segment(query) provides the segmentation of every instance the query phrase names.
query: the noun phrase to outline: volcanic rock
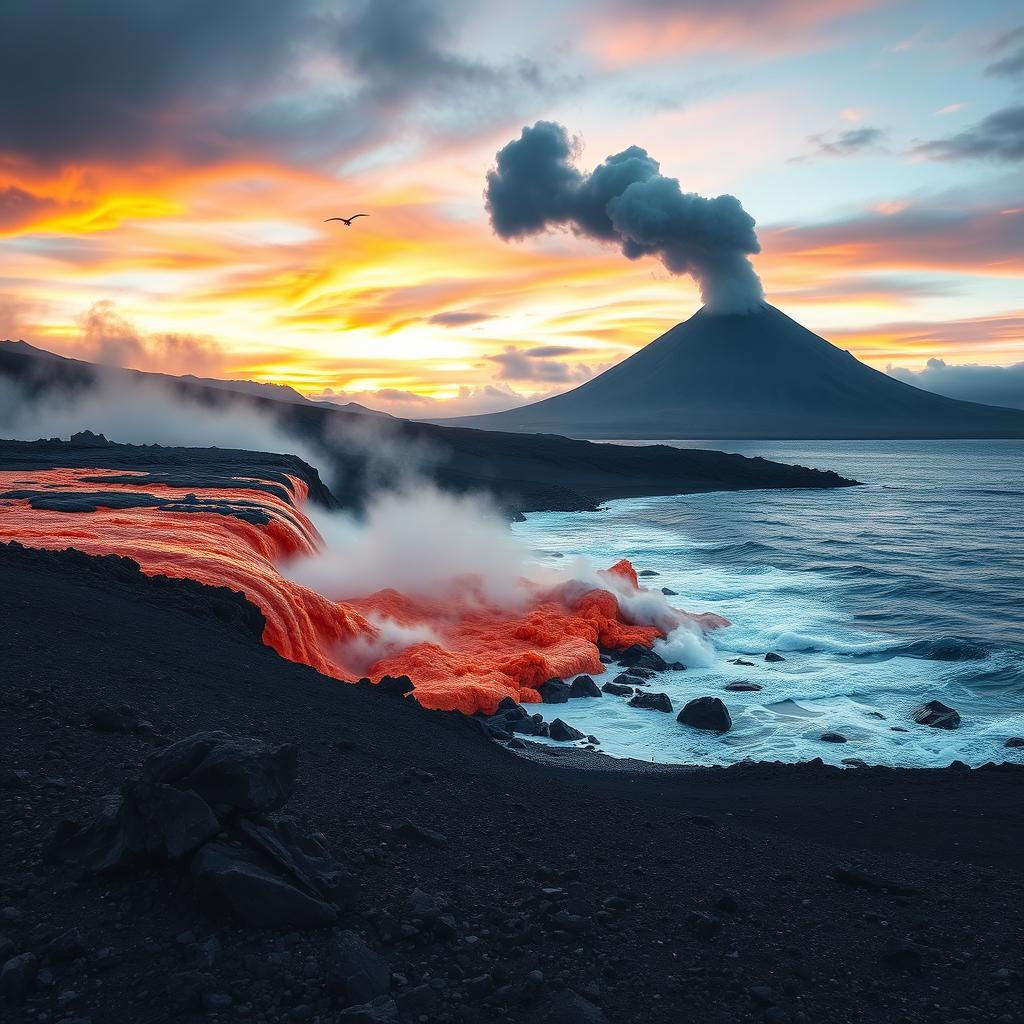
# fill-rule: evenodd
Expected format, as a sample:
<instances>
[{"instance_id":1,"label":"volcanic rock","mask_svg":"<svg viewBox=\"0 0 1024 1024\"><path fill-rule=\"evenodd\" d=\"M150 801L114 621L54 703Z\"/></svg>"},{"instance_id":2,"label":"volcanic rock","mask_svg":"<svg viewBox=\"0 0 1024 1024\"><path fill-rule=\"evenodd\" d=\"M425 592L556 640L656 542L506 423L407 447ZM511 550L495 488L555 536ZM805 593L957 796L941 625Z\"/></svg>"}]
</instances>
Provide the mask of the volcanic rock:
<instances>
[{"instance_id":1,"label":"volcanic rock","mask_svg":"<svg viewBox=\"0 0 1024 1024\"><path fill-rule=\"evenodd\" d=\"M622 675L628 678L634 678L643 681L649 680L655 677L656 673L638 666L633 666L625 669Z\"/></svg>"},{"instance_id":2,"label":"volcanic rock","mask_svg":"<svg viewBox=\"0 0 1024 1024\"><path fill-rule=\"evenodd\" d=\"M617 656L618 662L622 665L631 667L636 666L658 672L663 671L668 667L663 658L651 649L640 644L635 644L620 652Z\"/></svg>"},{"instance_id":3,"label":"volcanic rock","mask_svg":"<svg viewBox=\"0 0 1024 1024\"><path fill-rule=\"evenodd\" d=\"M732 664L745 667L753 667L754 663L750 661L746 660L742 658L738 658L734 659L729 659L729 663Z\"/></svg>"},{"instance_id":4,"label":"volcanic rock","mask_svg":"<svg viewBox=\"0 0 1024 1024\"><path fill-rule=\"evenodd\" d=\"M226 906L243 922L255 927L284 928L310 928L333 924L337 918L337 909L319 898L304 892L272 870L256 852L242 846L221 842L212 842L203 846L192 861L192 875L200 902L215 906Z\"/></svg>"},{"instance_id":5,"label":"volcanic rock","mask_svg":"<svg viewBox=\"0 0 1024 1024\"><path fill-rule=\"evenodd\" d=\"M579 740L584 738L584 734L559 718L557 718L549 724L549 734L552 739L560 741L572 741Z\"/></svg>"},{"instance_id":6,"label":"volcanic rock","mask_svg":"<svg viewBox=\"0 0 1024 1024\"><path fill-rule=\"evenodd\" d=\"M569 698L571 686L560 679L551 679L541 685L538 690L544 703L554 704L567 702Z\"/></svg>"},{"instance_id":7,"label":"volcanic rock","mask_svg":"<svg viewBox=\"0 0 1024 1024\"><path fill-rule=\"evenodd\" d=\"M673 704L666 693L638 692L629 701L629 705L637 708L653 710L669 713L673 712Z\"/></svg>"},{"instance_id":8,"label":"volcanic rock","mask_svg":"<svg viewBox=\"0 0 1024 1024\"><path fill-rule=\"evenodd\" d=\"M1004 747L1009 748L1020 748L1024 747L1024 737L1010 737L1004 742Z\"/></svg>"},{"instance_id":9,"label":"volcanic rock","mask_svg":"<svg viewBox=\"0 0 1024 1024\"><path fill-rule=\"evenodd\" d=\"M220 827L218 820L206 802L192 790L178 790L170 786L158 786L156 790L156 822L168 856L172 859L178 859L192 852L217 833Z\"/></svg>"},{"instance_id":10,"label":"volcanic rock","mask_svg":"<svg viewBox=\"0 0 1024 1024\"><path fill-rule=\"evenodd\" d=\"M413 683L407 674L395 677L386 675L381 677L377 685L379 692L399 697L403 697L412 692L415 688Z\"/></svg>"},{"instance_id":11,"label":"volcanic rock","mask_svg":"<svg viewBox=\"0 0 1024 1024\"><path fill-rule=\"evenodd\" d=\"M602 684L601 688L603 692L621 696L628 696L632 695L634 691L632 686L625 685L615 681L609 681ZM620 676L619 678L625 678Z\"/></svg>"},{"instance_id":12,"label":"volcanic rock","mask_svg":"<svg viewBox=\"0 0 1024 1024\"><path fill-rule=\"evenodd\" d=\"M281 807L294 791L297 765L297 748L289 743L274 750L255 739L230 737L223 732L208 732L191 736L151 755L144 764L143 778L152 783L169 783L180 789L191 789L212 805L226 804L243 811L264 812Z\"/></svg>"},{"instance_id":13,"label":"volcanic rock","mask_svg":"<svg viewBox=\"0 0 1024 1024\"><path fill-rule=\"evenodd\" d=\"M660 575L660 573L654 570L648 569L642 569L637 574L638 578L647 578L656 577Z\"/></svg>"},{"instance_id":14,"label":"volcanic rock","mask_svg":"<svg viewBox=\"0 0 1024 1024\"><path fill-rule=\"evenodd\" d=\"M537 1020L542 1024L606 1024L607 1019L599 1007L570 989L566 989L553 995L539 1008Z\"/></svg>"},{"instance_id":15,"label":"volcanic rock","mask_svg":"<svg viewBox=\"0 0 1024 1024\"><path fill-rule=\"evenodd\" d=\"M833 743L846 743L847 739L845 736L837 732L825 732L820 737L821 741Z\"/></svg>"},{"instance_id":16,"label":"volcanic rock","mask_svg":"<svg viewBox=\"0 0 1024 1024\"><path fill-rule=\"evenodd\" d=\"M26 995L32 987L35 981L38 969L38 959L33 953L24 953L6 961L0 969L0 997L13 1000L20 999Z\"/></svg>"},{"instance_id":17,"label":"volcanic rock","mask_svg":"<svg viewBox=\"0 0 1024 1024\"><path fill-rule=\"evenodd\" d=\"M343 1024L399 1024L399 1013L396 1004L390 997L381 996L370 1002L351 1007L340 1012L335 1019Z\"/></svg>"},{"instance_id":18,"label":"volcanic rock","mask_svg":"<svg viewBox=\"0 0 1024 1024\"><path fill-rule=\"evenodd\" d=\"M338 974L343 984L347 998L352 1003L365 1003L387 994L391 986L391 972L387 963L369 948L359 935L349 930L340 930L334 938L338 954Z\"/></svg>"},{"instance_id":19,"label":"volcanic rock","mask_svg":"<svg viewBox=\"0 0 1024 1024\"><path fill-rule=\"evenodd\" d=\"M786 660L784 657L774 652L767 652L763 661L770 663L782 662Z\"/></svg>"},{"instance_id":20,"label":"volcanic rock","mask_svg":"<svg viewBox=\"0 0 1024 1024\"><path fill-rule=\"evenodd\" d=\"M726 706L718 697L706 696L692 700L686 704L677 717L678 722L696 728L709 731L722 732L728 731L731 727L732 721Z\"/></svg>"},{"instance_id":21,"label":"volcanic rock","mask_svg":"<svg viewBox=\"0 0 1024 1024\"><path fill-rule=\"evenodd\" d=\"M961 721L959 714L956 710L937 700L933 700L915 708L912 713L913 720L918 724L940 729L951 730L958 728Z\"/></svg>"},{"instance_id":22,"label":"volcanic rock","mask_svg":"<svg viewBox=\"0 0 1024 1024\"><path fill-rule=\"evenodd\" d=\"M666 596L677 596L677 592L671 589L666 587L662 587L661 592Z\"/></svg>"},{"instance_id":23,"label":"volcanic rock","mask_svg":"<svg viewBox=\"0 0 1024 1024\"><path fill-rule=\"evenodd\" d=\"M731 692L755 692L760 691L764 688L761 684L745 681L735 681L725 685L724 690Z\"/></svg>"},{"instance_id":24,"label":"volcanic rock","mask_svg":"<svg viewBox=\"0 0 1024 1024\"><path fill-rule=\"evenodd\" d=\"M572 681L569 694L570 698L586 697L600 697L602 693L591 676L587 675L579 675Z\"/></svg>"}]
</instances>

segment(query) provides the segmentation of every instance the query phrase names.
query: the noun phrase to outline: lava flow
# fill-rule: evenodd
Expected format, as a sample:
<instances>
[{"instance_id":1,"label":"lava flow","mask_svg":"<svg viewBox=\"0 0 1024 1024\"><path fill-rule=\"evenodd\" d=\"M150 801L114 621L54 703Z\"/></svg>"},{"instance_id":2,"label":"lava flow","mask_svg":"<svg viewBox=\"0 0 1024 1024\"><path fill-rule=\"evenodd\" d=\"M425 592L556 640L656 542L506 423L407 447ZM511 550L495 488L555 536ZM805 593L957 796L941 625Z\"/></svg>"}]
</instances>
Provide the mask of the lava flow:
<instances>
[{"instance_id":1,"label":"lava flow","mask_svg":"<svg viewBox=\"0 0 1024 1024\"><path fill-rule=\"evenodd\" d=\"M483 601L470 579L442 598L383 591L357 599L337 602L280 574L279 565L298 556L315 554L323 541L301 507L308 493L304 481L288 476L290 488L239 478L231 486L188 489L155 481L149 474L58 468L36 472L0 472L0 540L53 549L73 547L92 555L116 554L133 558L146 574L185 578L242 592L265 616L264 641L282 656L341 680L406 674L413 680L417 700L429 708L492 713L505 696L522 703L538 702L537 687L550 678L604 672L599 650L653 644L668 627L628 623L613 589L643 595L631 565L624 560L604 574L609 590L568 581L550 588L522 582L527 600L515 611ZM711 617L695 620L705 629L724 624L724 620ZM386 639L392 628L412 642L400 645Z\"/></svg>"}]
</instances>

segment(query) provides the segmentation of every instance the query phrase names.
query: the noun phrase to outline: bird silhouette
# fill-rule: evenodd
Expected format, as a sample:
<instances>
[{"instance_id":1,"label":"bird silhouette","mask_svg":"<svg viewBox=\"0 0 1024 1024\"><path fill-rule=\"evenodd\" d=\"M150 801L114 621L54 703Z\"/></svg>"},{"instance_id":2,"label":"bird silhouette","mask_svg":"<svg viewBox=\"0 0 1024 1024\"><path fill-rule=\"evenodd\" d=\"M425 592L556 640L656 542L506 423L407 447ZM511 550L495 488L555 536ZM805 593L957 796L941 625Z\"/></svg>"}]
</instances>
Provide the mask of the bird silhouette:
<instances>
[{"instance_id":1,"label":"bird silhouette","mask_svg":"<svg viewBox=\"0 0 1024 1024\"><path fill-rule=\"evenodd\" d=\"M363 213L358 213L347 218L343 217L333 217L325 219L325 223L329 221L338 221L343 223L347 226L351 226L353 220L359 217L366 217L370 215Z\"/></svg>"}]
</instances>

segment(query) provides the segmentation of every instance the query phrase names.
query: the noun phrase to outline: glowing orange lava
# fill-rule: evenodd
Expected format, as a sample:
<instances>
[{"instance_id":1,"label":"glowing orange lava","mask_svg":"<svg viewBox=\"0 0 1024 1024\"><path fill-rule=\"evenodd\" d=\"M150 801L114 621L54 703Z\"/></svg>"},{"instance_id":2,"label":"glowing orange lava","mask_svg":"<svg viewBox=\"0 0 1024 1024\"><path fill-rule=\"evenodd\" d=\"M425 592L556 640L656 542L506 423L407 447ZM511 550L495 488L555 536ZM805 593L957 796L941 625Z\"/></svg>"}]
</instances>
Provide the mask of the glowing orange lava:
<instances>
[{"instance_id":1,"label":"glowing orange lava","mask_svg":"<svg viewBox=\"0 0 1024 1024\"><path fill-rule=\"evenodd\" d=\"M627 624L614 594L595 588L580 593L578 583L533 590L529 605L518 612L486 604L473 592L473 600L421 597L385 590L358 600L334 601L281 575L277 567L289 558L315 552L322 540L301 507L308 490L301 480L289 477L294 504L277 494L242 487L191 489L143 481L136 484L89 481L88 477L135 475L105 470L58 469L38 472L0 472L0 494L16 491L145 493L170 504L190 497L257 506L270 520L259 525L229 514L150 507L73 512L32 508L28 497L0 500L0 540L53 549L73 547L93 555L119 554L136 560L145 574L187 578L244 593L265 615L264 641L286 659L307 664L333 678L351 680L363 674L350 661L355 650L373 651L381 638L380 624L387 619L403 627L427 627L438 641L420 641L363 666L370 678L406 674L415 682L415 698L429 708L491 713L504 696L525 703L538 701L537 687L550 678L603 672L598 647L620 649L636 643L649 646L663 633L656 626ZM608 571L637 588L637 576L627 560Z\"/></svg>"}]
</instances>

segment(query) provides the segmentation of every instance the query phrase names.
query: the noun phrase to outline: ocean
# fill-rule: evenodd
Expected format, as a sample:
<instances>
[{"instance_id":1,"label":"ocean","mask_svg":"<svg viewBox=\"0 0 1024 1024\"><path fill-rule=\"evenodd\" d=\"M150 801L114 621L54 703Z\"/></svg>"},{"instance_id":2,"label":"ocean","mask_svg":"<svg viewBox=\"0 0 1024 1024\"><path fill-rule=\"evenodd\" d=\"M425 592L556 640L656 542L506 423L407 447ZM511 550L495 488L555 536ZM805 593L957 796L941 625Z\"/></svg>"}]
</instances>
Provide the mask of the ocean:
<instances>
[{"instance_id":1,"label":"ocean","mask_svg":"<svg viewBox=\"0 0 1024 1024\"><path fill-rule=\"evenodd\" d=\"M558 556L585 555L603 566L627 556L637 568L660 574L641 582L678 592L668 600L686 610L718 612L733 624L713 635L714 663L659 675L647 689L668 693L676 710L695 696L718 695L728 706L734 727L721 736L686 728L672 715L629 707L625 699L607 695L537 708L599 738L606 754L665 763L726 764L746 759L796 761L818 757L837 765L846 757L882 765L941 766L958 759L974 766L993 760L1024 760L1024 750L1004 748L1006 738L1024 735L1024 440L971 441L663 442L683 447L707 447L834 471L864 483L860 487L831 490L787 490L716 493L612 501L597 513L536 513L514 529L556 565ZM952 732L914 724L910 714L914 707L933 698L959 710L962 725ZM724 685L738 680L762 684L758 692L725 692ZM822 742L825 731L844 735L847 743ZM786 659L769 665L763 659L772 650ZM730 664L737 657L754 663L750 667Z\"/></svg>"}]
</instances>

